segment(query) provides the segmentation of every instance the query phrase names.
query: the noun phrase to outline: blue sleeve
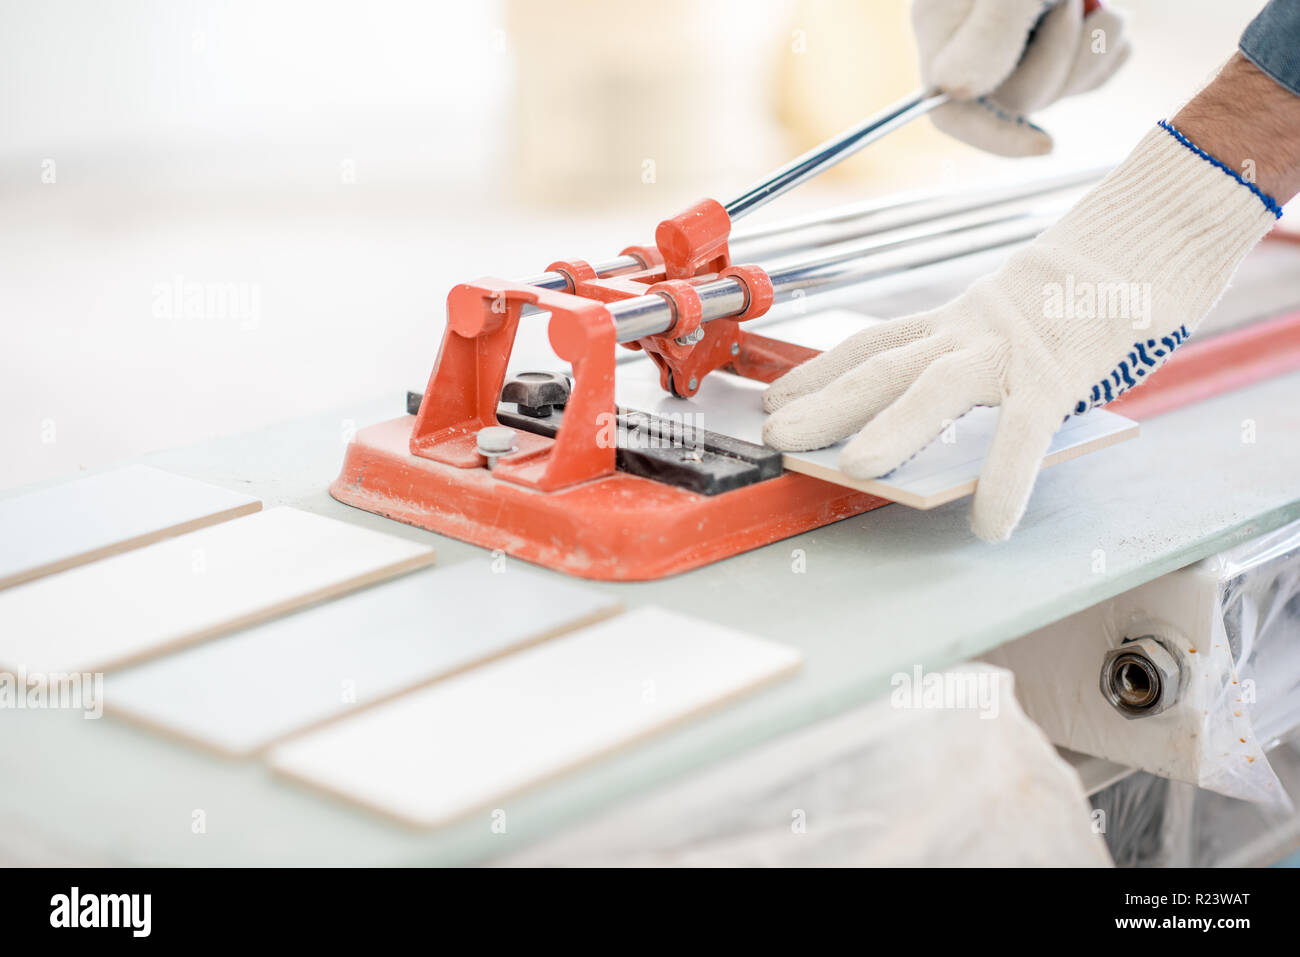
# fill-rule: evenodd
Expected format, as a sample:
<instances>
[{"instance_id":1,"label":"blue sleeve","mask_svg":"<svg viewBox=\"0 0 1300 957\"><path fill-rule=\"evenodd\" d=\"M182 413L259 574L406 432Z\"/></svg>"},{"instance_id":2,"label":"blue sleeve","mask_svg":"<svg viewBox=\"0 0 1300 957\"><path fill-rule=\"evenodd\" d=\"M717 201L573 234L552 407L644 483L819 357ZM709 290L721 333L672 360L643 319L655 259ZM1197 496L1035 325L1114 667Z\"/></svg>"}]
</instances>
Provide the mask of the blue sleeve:
<instances>
[{"instance_id":1,"label":"blue sleeve","mask_svg":"<svg viewBox=\"0 0 1300 957\"><path fill-rule=\"evenodd\" d=\"M1261 70L1291 92L1300 95L1300 0L1272 0L1250 24L1241 38L1240 47L1242 54Z\"/></svg>"}]
</instances>

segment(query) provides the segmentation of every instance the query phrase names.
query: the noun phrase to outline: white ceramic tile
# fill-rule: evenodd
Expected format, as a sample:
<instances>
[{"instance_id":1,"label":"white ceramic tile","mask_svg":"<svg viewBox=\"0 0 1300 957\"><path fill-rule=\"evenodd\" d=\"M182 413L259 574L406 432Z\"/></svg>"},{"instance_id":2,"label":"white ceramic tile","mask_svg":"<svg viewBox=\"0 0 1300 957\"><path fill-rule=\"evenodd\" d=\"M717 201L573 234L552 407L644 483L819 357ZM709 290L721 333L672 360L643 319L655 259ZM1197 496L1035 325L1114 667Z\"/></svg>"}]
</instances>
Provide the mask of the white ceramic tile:
<instances>
[{"instance_id":1,"label":"white ceramic tile","mask_svg":"<svg viewBox=\"0 0 1300 957\"><path fill-rule=\"evenodd\" d=\"M275 770L416 826L433 827L476 810L497 807L509 795L639 740L678 721L791 672L801 660L797 650L659 608L642 608L401 697L272 748L268 757Z\"/></svg>"},{"instance_id":2,"label":"white ceramic tile","mask_svg":"<svg viewBox=\"0 0 1300 957\"><path fill-rule=\"evenodd\" d=\"M134 465L0 500L0 589L114 554L259 510L261 505L258 499L147 466Z\"/></svg>"},{"instance_id":3,"label":"white ceramic tile","mask_svg":"<svg viewBox=\"0 0 1300 957\"><path fill-rule=\"evenodd\" d=\"M883 497L915 508L929 509L973 493L985 458L994 438L1000 411L996 408L974 408L957 420L952 428L953 442L937 439L916 456L885 477L871 480L854 479L839 471L838 461L842 443L830 448L784 456L787 468ZM1044 458L1043 468L1137 437L1139 428L1136 422L1102 409L1069 418L1055 435Z\"/></svg>"},{"instance_id":4,"label":"white ceramic tile","mask_svg":"<svg viewBox=\"0 0 1300 957\"><path fill-rule=\"evenodd\" d=\"M885 320L844 309L831 309L812 314L787 318L768 324L749 326L756 334L789 342L808 348L826 351L842 342L853 334Z\"/></svg>"},{"instance_id":5,"label":"white ceramic tile","mask_svg":"<svg viewBox=\"0 0 1300 957\"><path fill-rule=\"evenodd\" d=\"M432 548L345 522L287 508L278 508L229 521L17 586L0 592L0 668L24 667L30 672L101 671L130 663L427 565L435 559Z\"/></svg>"},{"instance_id":6,"label":"white ceramic tile","mask_svg":"<svg viewBox=\"0 0 1300 957\"><path fill-rule=\"evenodd\" d=\"M785 468L879 496L911 507L929 509L972 493L995 432L1000 410L996 408L975 408L957 420L952 430L953 442L939 438L887 477L867 480L851 478L838 470L838 458L844 442L820 450L783 454ZM767 417L760 403L765 384L719 371L707 377L697 395L685 401L666 394L659 385L657 369L647 359L621 365L616 375L616 399L621 406L663 416L692 416L687 421L694 426L762 444L762 425ZM1137 436L1139 426L1133 421L1102 409L1069 418L1054 438L1043 463L1045 467Z\"/></svg>"},{"instance_id":7,"label":"white ceramic tile","mask_svg":"<svg viewBox=\"0 0 1300 957\"><path fill-rule=\"evenodd\" d=\"M409 575L109 676L104 693L109 711L232 755L250 754L289 734L332 719L408 689L454 673L616 613L621 605L603 592L508 564L499 574L486 559Z\"/></svg>"}]
</instances>

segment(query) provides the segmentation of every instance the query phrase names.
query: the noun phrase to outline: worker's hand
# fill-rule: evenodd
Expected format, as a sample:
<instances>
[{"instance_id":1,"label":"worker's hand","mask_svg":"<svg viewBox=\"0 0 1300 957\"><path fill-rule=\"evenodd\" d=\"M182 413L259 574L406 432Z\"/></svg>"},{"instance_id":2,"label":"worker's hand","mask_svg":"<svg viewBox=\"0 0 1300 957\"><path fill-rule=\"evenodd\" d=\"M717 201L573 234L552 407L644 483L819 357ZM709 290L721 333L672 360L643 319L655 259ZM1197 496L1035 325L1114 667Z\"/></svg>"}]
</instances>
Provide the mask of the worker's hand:
<instances>
[{"instance_id":1,"label":"worker's hand","mask_svg":"<svg viewBox=\"0 0 1300 957\"><path fill-rule=\"evenodd\" d=\"M798 367L771 385L764 396L766 443L783 451L803 451L827 446L857 432L841 453L839 467L852 477L882 477L913 456L974 405L1001 406L1000 420L975 495L970 523L980 538L1005 539L1021 519L1047 446L1065 418L1110 401L1154 371L1190 333L1220 295L1240 260L1271 228L1280 212L1270 198L1201 152L1174 129L1163 124L1145 137L1134 152L1059 222L1010 258L1003 268L940 309L874 326Z\"/></svg>"},{"instance_id":2,"label":"worker's hand","mask_svg":"<svg viewBox=\"0 0 1300 957\"><path fill-rule=\"evenodd\" d=\"M1028 116L1059 99L1094 89L1121 67L1132 49L1123 35L1123 21L1114 11L1083 0L914 0L912 15L925 85L947 92L960 102L949 103L930 115L935 126L952 136L986 151L1009 156L1045 154L1052 149L1051 135L1028 120Z\"/></svg>"}]
</instances>

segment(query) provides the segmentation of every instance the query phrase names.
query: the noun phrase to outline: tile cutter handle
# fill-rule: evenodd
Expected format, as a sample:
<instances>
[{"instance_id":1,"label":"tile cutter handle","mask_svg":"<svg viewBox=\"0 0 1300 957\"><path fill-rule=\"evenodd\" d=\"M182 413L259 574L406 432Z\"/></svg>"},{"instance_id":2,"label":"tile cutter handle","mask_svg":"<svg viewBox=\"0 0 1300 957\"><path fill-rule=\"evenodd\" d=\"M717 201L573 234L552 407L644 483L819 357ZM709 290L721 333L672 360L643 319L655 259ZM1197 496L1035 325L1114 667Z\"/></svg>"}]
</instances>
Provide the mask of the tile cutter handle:
<instances>
[{"instance_id":1,"label":"tile cutter handle","mask_svg":"<svg viewBox=\"0 0 1300 957\"><path fill-rule=\"evenodd\" d=\"M892 131L948 102L948 95L933 89L921 89L885 108L854 127L823 143L781 168L737 198L726 204L726 212L733 222L840 162Z\"/></svg>"}]
</instances>

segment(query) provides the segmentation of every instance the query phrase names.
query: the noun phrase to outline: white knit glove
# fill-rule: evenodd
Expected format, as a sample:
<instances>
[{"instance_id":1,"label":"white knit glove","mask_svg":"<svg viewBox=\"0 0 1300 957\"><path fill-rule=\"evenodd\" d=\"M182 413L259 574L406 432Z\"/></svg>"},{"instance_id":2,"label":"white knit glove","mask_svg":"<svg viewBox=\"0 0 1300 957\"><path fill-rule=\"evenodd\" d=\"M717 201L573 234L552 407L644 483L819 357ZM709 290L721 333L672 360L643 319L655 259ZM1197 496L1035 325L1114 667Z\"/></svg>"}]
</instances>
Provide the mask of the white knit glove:
<instances>
[{"instance_id":1,"label":"white knit glove","mask_svg":"<svg viewBox=\"0 0 1300 957\"><path fill-rule=\"evenodd\" d=\"M1199 150L1166 123L1140 141L1133 153L1060 221L951 303L932 311L876 325L789 372L765 391L765 442L786 452L822 448L857 432L840 455L840 469L856 478L880 477L901 465L974 405L1002 405L999 424L975 494L970 524L980 538L1005 539L1021 519L1047 446L1066 416L1106 403L1150 375L1193 330L1221 294L1242 257L1270 230L1280 212L1274 201Z\"/></svg>"},{"instance_id":2,"label":"white knit glove","mask_svg":"<svg viewBox=\"0 0 1300 957\"><path fill-rule=\"evenodd\" d=\"M949 135L984 150L1009 157L1048 153L1052 147L1051 136L1026 117L1061 98L1093 90L1118 70L1132 52L1123 34L1123 19L1112 10L1093 5L1085 17L1085 0L914 0L912 17L925 83L958 99L931 114L934 125Z\"/></svg>"}]
</instances>

